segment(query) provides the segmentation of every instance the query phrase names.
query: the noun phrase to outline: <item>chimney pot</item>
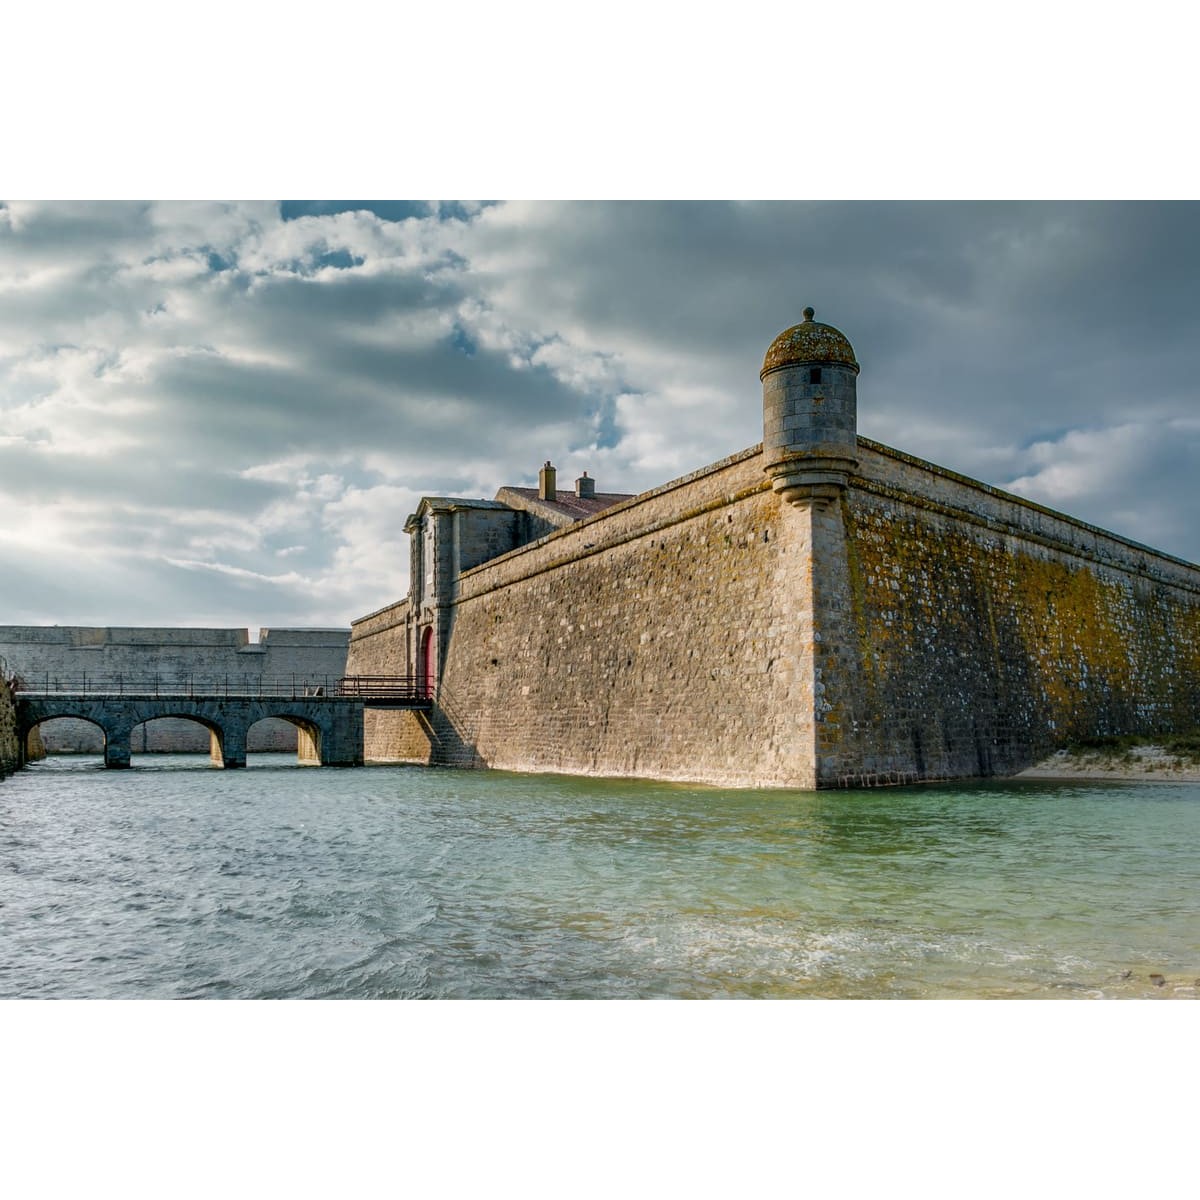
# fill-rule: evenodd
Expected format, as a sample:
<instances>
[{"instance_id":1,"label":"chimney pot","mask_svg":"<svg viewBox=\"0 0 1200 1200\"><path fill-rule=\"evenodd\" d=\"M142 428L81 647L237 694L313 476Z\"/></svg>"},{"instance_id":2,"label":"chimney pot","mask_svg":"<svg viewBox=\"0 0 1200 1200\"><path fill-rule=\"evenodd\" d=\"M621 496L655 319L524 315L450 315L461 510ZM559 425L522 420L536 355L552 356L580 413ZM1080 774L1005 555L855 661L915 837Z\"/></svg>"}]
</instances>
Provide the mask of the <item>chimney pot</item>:
<instances>
[{"instance_id":1,"label":"chimney pot","mask_svg":"<svg viewBox=\"0 0 1200 1200\"><path fill-rule=\"evenodd\" d=\"M579 478L575 482L575 490L577 498L594 498L595 494L595 480L589 477L586 469Z\"/></svg>"},{"instance_id":2,"label":"chimney pot","mask_svg":"<svg viewBox=\"0 0 1200 1200\"><path fill-rule=\"evenodd\" d=\"M553 502L557 499L556 484L556 470L552 465L550 460L547 460L539 473L539 499Z\"/></svg>"}]
</instances>

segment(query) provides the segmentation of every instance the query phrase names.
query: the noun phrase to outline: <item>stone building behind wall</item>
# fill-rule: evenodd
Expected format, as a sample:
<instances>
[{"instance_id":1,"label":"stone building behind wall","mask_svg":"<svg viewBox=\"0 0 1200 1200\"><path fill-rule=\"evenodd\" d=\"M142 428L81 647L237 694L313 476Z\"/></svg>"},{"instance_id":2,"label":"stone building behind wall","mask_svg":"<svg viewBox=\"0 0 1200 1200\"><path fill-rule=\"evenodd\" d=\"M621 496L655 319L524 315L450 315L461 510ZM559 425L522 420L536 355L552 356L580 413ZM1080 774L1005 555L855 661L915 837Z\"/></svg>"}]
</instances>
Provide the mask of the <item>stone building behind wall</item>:
<instances>
[{"instance_id":1,"label":"stone building behind wall","mask_svg":"<svg viewBox=\"0 0 1200 1200\"><path fill-rule=\"evenodd\" d=\"M548 460L539 472L539 488L502 487L493 500L425 496L403 527L410 536L410 594L400 605L381 610L393 631L386 648L380 643L377 655L358 662L354 673L416 676L432 692L451 637L455 583L464 572L632 498L629 493L599 493L585 471L569 493L558 490L556 470Z\"/></svg>"},{"instance_id":2,"label":"stone building behind wall","mask_svg":"<svg viewBox=\"0 0 1200 1200\"><path fill-rule=\"evenodd\" d=\"M588 496L588 480L569 509L545 498L554 478L543 473L540 490L502 488L492 501L427 496L405 526L413 539L410 596L353 623L347 672L418 674L436 699L432 714L368 713L367 758L697 781L730 786L849 786L1012 773L1074 738L1105 733L1153 733L1200 724L1200 568L857 435L857 359L848 339L810 311L769 345L761 370L764 442L639 496Z\"/></svg>"},{"instance_id":3,"label":"stone building behind wall","mask_svg":"<svg viewBox=\"0 0 1200 1200\"><path fill-rule=\"evenodd\" d=\"M251 643L247 629L80 627L61 626L0 626L0 652L12 672L34 682L44 679L56 685L92 678L173 681L190 677L219 685L223 679L246 689L265 679L336 680L345 673L349 631L333 629L261 629L258 641ZM209 752L209 731L195 721L165 718L142 724L135 731L132 752ZM41 731L48 753L102 753L104 739L97 725L65 717L45 724ZM297 729L286 721L268 718L250 729L249 751L297 751Z\"/></svg>"}]
</instances>

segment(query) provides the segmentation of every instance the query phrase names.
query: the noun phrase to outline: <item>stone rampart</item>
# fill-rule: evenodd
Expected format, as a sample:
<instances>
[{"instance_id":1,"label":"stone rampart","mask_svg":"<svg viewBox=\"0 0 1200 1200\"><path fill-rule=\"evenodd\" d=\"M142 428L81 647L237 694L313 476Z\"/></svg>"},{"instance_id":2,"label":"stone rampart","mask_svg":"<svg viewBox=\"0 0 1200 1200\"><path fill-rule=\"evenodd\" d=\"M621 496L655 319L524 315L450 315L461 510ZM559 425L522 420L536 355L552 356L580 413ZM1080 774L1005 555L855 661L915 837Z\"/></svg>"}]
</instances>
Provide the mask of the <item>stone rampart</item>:
<instances>
[{"instance_id":1,"label":"stone rampart","mask_svg":"<svg viewBox=\"0 0 1200 1200\"><path fill-rule=\"evenodd\" d=\"M423 721L410 714L377 714L368 731L367 758L404 757L445 762L474 762L504 769L645 776L726 784L751 782L813 786L810 680L803 657L793 652L805 629L802 577L809 571L803 523L789 518L764 477L756 447L462 574L458 582L434 715ZM355 624L350 659L354 671L374 671L397 659L406 627L399 606Z\"/></svg>"},{"instance_id":2,"label":"stone rampart","mask_svg":"<svg viewBox=\"0 0 1200 1200\"><path fill-rule=\"evenodd\" d=\"M860 472L844 495L838 516L844 532L845 564L821 614L827 636L819 658L828 687L819 729L819 779L824 784L850 784L1012 773L1076 738L1109 733L1152 733L1190 728L1200 723L1200 568L880 445L859 439Z\"/></svg>"},{"instance_id":3,"label":"stone rampart","mask_svg":"<svg viewBox=\"0 0 1200 1200\"><path fill-rule=\"evenodd\" d=\"M366 757L483 765L518 770L641 776L743 786L844 786L1011 773L1074 738L1101 733L1158 732L1200 724L1200 568L861 438L858 471L837 501L791 505L769 489L758 446L464 573L457 579L443 640L438 702L433 715L368 714ZM354 623L349 669L361 674L412 670L417 617L402 603Z\"/></svg>"},{"instance_id":4,"label":"stone rampart","mask_svg":"<svg viewBox=\"0 0 1200 1200\"><path fill-rule=\"evenodd\" d=\"M157 674L165 678L192 675L209 678L227 677L241 686L267 677L337 678L345 673L348 631L309 629L261 629L258 642L251 642L247 629L0 626L0 651L12 671L30 680L73 681L88 676L145 678ZM165 718L140 725L132 734L134 752L208 752L209 732L194 721ZM103 753L103 737L99 729L88 722L64 718L42 726L43 739L50 753ZM297 729L286 721L269 719L250 730L249 751L297 751Z\"/></svg>"}]
</instances>

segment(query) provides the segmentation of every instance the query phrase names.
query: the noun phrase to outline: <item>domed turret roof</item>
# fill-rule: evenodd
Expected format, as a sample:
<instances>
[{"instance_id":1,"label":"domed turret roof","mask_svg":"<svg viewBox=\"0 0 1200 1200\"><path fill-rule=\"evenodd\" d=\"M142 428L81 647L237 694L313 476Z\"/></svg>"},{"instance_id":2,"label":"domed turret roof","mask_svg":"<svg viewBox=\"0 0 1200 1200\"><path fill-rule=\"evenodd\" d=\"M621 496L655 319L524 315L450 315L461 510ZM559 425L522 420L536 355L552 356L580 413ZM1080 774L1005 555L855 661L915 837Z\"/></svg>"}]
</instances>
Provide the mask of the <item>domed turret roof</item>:
<instances>
[{"instance_id":1,"label":"domed turret roof","mask_svg":"<svg viewBox=\"0 0 1200 1200\"><path fill-rule=\"evenodd\" d=\"M808 307L803 311L804 321L784 331L775 338L766 353L760 379L772 370L792 364L811 363L834 363L852 367L857 374L859 366L855 359L853 348L845 335L832 326L814 321L814 308Z\"/></svg>"}]
</instances>

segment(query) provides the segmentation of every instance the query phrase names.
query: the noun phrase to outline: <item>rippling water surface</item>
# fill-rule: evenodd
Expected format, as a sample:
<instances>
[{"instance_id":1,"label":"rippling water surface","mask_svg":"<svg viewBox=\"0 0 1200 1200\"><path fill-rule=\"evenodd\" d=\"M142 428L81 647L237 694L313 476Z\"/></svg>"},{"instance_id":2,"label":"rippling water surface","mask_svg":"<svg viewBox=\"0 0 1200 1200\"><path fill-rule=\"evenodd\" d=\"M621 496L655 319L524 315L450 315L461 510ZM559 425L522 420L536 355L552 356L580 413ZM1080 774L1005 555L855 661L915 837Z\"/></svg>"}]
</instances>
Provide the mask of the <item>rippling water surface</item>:
<instances>
[{"instance_id":1,"label":"rippling water surface","mask_svg":"<svg viewBox=\"0 0 1200 1200\"><path fill-rule=\"evenodd\" d=\"M465 997L1186 997L1200 995L1200 788L1185 784L995 783L865 792L797 793L723 790L643 782L382 767L343 771L297 767L282 756L258 756L245 771L212 770L204 757L142 756L130 772L105 771L92 760L52 757L0 783L0 997Z\"/></svg>"}]
</instances>

